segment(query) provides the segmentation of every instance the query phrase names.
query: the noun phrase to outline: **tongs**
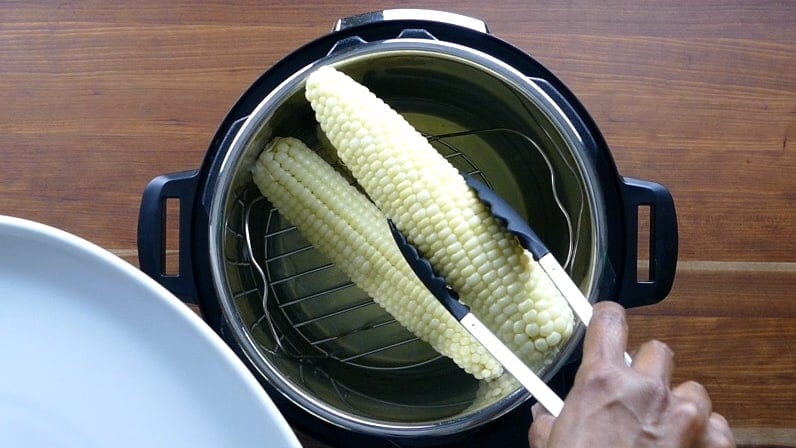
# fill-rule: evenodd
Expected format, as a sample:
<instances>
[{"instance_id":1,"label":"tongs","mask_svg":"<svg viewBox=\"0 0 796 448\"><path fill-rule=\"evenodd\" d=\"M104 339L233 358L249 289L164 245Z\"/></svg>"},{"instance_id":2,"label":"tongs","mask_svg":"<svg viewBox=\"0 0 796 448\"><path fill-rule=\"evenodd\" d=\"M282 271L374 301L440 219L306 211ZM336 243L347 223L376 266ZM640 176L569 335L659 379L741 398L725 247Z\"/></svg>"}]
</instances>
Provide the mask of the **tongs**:
<instances>
[{"instance_id":1,"label":"tongs","mask_svg":"<svg viewBox=\"0 0 796 448\"><path fill-rule=\"evenodd\" d=\"M394 238L402 254L414 272L427 288L441 303L493 356L507 370L554 416L558 416L563 406L563 400L501 341L494 333L472 314L470 308L459 301L458 294L448 286L444 279L435 273L430 263L405 237L390 219L389 225ZM491 189L471 176L465 176L466 183L489 208L494 216L505 224L507 230L517 238L522 247L529 251L584 325L588 325L592 315L592 306L559 263L526 221L513 208ZM625 361L630 365L630 357L625 353Z\"/></svg>"}]
</instances>

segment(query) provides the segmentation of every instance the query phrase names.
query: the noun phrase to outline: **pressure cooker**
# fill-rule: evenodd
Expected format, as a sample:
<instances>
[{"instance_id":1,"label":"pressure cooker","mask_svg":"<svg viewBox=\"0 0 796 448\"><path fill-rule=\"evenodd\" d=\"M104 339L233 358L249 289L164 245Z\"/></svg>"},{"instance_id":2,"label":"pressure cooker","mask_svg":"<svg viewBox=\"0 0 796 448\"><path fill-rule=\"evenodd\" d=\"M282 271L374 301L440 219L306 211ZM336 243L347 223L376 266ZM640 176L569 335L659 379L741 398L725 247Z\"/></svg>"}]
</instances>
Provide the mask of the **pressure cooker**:
<instances>
[{"instance_id":1,"label":"pressure cooker","mask_svg":"<svg viewBox=\"0 0 796 448\"><path fill-rule=\"evenodd\" d=\"M330 64L361 82L398 111L462 172L476 172L521 213L559 260L590 301L614 300L629 308L657 303L670 293L677 261L677 222L673 200L667 188L653 182L620 176L598 127L572 92L533 57L490 33L482 21L452 13L422 10L387 10L339 20L330 33L302 46L266 70L237 101L221 124L199 169L156 176L144 191L139 218L138 241L140 268L186 302L198 305L203 318L250 367L294 427L332 446L480 446L489 443L525 444L533 399L511 379L479 382L400 326L319 252L259 193L251 178L250 166L267 143L276 136L296 136L321 153L330 149L303 94L306 76L315 68ZM568 346L539 375L563 396L571 386L584 330L580 324ZM165 272L165 223L177 217L179 233L178 273ZM649 260L639 261L639 232L649 243ZM178 217L166 215L168 200L180 202ZM649 223L640 229L639 208L649 209ZM639 278L640 268L650 273Z\"/></svg>"}]
</instances>

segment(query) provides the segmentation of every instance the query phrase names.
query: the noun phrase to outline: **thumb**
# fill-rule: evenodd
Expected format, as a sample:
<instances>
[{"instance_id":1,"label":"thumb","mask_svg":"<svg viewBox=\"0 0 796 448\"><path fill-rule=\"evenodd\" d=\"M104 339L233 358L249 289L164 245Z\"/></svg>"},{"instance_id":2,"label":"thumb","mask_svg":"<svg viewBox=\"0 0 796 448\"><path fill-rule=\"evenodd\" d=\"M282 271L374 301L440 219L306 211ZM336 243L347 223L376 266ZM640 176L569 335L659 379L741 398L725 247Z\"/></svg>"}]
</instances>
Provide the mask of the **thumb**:
<instances>
[{"instance_id":1,"label":"thumb","mask_svg":"<svg viewBox=\"0 0 796 448\"><path fill-rule=\"evenodd\" d=\"M555 419L545 408L538 403L535 403L531 409L532 413L533 421L529 430L528 439L531 448L546 448Z\"/></svg>"}]
</instances>

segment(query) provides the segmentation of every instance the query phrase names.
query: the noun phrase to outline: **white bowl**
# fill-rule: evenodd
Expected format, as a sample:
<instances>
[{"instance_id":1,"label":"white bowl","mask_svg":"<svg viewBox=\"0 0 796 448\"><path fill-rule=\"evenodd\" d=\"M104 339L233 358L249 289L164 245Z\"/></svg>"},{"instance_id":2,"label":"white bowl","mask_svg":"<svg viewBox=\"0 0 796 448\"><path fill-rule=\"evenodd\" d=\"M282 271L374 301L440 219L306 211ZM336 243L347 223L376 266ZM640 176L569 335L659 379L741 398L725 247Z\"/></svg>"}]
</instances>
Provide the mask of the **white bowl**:
<instances>
[{"instance_id":1,"label":"white bowl","mask_svg":"<svg viewBox=\"0 0 796 448\"><path fill-rule=\"evenodd\" d=\"M167 290L123 260L89 242L54 228L22 219L0 216L0 446L95 447L211 447L248 446L301 447L293 432L252 374L208 326Z\"/></svg>"}]
</instances>

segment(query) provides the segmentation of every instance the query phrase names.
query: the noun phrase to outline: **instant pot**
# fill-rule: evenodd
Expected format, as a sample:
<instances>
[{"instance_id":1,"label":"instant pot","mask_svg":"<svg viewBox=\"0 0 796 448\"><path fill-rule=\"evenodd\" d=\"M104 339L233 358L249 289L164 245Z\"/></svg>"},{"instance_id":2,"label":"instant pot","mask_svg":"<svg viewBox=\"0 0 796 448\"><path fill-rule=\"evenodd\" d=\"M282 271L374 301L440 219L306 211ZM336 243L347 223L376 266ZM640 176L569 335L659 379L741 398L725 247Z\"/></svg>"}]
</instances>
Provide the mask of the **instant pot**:
<instances>
[{"instance_id":1,"label":"instant pot","mask_svg":"<svg viewBox=\"0 0 796 448\"><path fill-rule=\"evenodd\" d=\"M507 375L491 382L475 380L404 329L309 244L256 189L248 168L274 136L295 136L334 162L334 151L318 127L304 94L304 81L313 68L330 64L361 82L407 118L452 163L464 173L477 175L522 213L591 301L614 300L629 308L657 303L671 291L677 260L677 227L674 203L668 190L657 183L619 176L606 143L584 107L559 79L526 53L490 34L484 22L451 13L421 10L389 10L338 20L332 32L294 51L265 72L237 101L214 136L200 169L155 177L144 191L139 219L138 242L141 269L188 303L197 304L205 321L245 360L293 426L333 446L480 446L489 443L526 444L532 398ZM571 385L584 329L580 326L566 348L539 375L563 396ZM165 272L166 201L179 200L179 273ZM638 262L640 231L650 244L648 265ZM639 230L639 207L650 208L650 224ZM650 272L639 280L639 267Z\"/></svg>"}]
</instances>

